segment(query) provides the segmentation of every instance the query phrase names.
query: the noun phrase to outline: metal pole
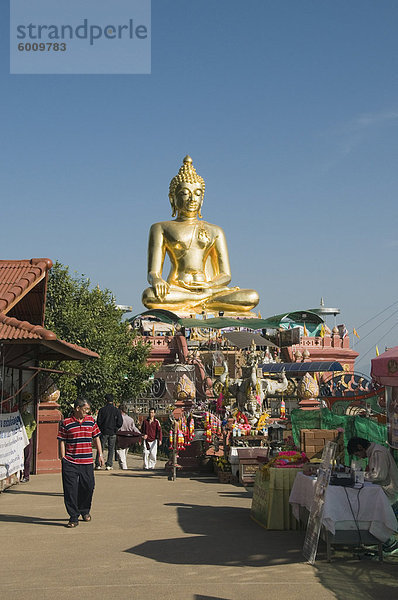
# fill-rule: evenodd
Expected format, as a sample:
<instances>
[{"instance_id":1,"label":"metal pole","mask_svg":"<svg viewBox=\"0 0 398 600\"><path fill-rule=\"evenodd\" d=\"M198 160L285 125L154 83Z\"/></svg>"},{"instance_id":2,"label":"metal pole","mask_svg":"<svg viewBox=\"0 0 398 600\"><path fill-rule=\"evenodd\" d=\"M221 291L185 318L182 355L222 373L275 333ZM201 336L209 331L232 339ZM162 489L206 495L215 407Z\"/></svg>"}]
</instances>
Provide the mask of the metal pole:
<instances>
[{"instance_id":1,"label":"metal pole","mask_svg":"<svg viewBox=\"0 0 398 600\"><path fill-rule=\"evenodd\" d=\"M175 420L174 425L174 430L173 451L173 473L172 480L175 481L176 479L177 456L177 452L178 432L178 422L179 421Z\"/></svg>"}]
</instances>

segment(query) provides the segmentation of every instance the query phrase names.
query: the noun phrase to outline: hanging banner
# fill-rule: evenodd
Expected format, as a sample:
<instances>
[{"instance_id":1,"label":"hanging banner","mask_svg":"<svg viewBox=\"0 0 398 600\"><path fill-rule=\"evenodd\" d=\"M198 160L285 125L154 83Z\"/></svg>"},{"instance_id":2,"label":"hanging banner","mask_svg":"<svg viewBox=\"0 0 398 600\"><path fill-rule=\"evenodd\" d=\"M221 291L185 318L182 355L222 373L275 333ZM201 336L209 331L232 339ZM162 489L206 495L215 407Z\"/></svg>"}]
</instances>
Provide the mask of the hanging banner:
<instances>
[{"instance_id":1,"label":"hanging banner","mask_svg":"<svg viewBox=\"0 0 398 600\"><path fill-rule=\"evenodd\" d=\"M0 414L0 480L8 477L24 469L24 449L29 443L19 410L18 412Z\"/></svg>"},{"instance_id":2,"label":"hanging banner","mask_svg":"<svg viewBox=\"0 0 398 600\"><path fill-rule=\"evenodd\" d=\"M386 407L387 421L388 443L393 449L398 449L398 386L386 386Z\"/></svg>"}]
</instances>

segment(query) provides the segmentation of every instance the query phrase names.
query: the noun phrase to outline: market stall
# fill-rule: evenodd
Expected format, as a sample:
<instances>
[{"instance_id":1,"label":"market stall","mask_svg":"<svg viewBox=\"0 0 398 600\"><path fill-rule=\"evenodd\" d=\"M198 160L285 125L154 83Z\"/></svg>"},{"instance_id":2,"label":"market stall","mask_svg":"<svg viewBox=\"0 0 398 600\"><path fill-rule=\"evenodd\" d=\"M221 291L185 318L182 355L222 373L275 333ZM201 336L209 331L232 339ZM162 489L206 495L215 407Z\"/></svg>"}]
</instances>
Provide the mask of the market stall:
<instances>
[{"instance_id":1,"label":"market stall","mask_svg":"<svg viewBox=\"0 0 398 600\"><path fill-rule=\"evenodd\" d=\"M333 485L328 485L325 494L325 500L323 510L321 535L327 544L328 559L330 560L330 544L356 545L369 544L379 544L386 541L396 531L397 521L387 497L383 490L380 486L365 482L363 486L358 488ZM292 507L294 517L305 524L313 501L316 478L298 473L293 485L289 500Z\"/></svg>"}]
</instances>

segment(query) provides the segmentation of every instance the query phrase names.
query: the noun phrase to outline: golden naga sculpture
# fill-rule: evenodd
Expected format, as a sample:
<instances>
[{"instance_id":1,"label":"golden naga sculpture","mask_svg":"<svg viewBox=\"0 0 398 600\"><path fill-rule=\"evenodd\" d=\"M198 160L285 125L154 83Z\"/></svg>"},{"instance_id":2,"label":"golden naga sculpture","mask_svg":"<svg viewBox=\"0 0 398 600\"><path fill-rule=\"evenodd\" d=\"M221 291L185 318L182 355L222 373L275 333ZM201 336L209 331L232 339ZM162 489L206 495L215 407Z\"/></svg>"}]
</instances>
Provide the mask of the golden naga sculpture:
<instances>
[{"instance_id":1,"label":"golden naga sculpture","mask_svg":"<svg viewBox=\"0 0 398 600\"><path fill-rule=\"evenodd\" d=\"M256 290L228 287L231 277L228 253L225 235L221 227L200 220L205 188L204 180L197 174L190 157L186 156L177 176L171 180L169 194L173 217L177 215L177 219L153 224L150 230L148 252L148 281L151 286L144 291L142 301L147 308L161 308L179 312L224 311L238 313L249 311L258 304L259 297ZM162 276L164 262L166 253L171 261L171 268L167 281Z\"/></svg>"}]
</instances>

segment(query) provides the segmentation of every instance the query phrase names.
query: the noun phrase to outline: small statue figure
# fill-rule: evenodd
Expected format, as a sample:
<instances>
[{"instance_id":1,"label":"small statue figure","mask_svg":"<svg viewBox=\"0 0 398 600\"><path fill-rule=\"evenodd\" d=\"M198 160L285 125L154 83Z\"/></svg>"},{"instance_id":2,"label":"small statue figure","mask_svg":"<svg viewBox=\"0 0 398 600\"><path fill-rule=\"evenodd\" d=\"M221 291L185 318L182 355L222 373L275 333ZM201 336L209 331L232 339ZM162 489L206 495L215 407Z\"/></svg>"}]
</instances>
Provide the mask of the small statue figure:
<instances>
[{"instance_id":1,"label":"small statue figure","mask_svg":"<svg viewBox=\"0 0 398 600\"><path fill-rule=\"evenodd\" d=\"M148 309L159 308L183 312L222 311L237 313L249 311L258 304L259 297L256 291L251 289L229 288L231 276L227 246L224 233L221 227L200 220L205 187L204 180L197 174L190 157L186 156L177 176L173 178L170 184L169 197L172 208L172 216L178 215L175 220L156 223L152 225L149 236L148 259L148 281L151 285L143 293L142 302ZM171 268L167 281L161 277L166 253L171 261Z\"/></svg>"}]
</instances>

